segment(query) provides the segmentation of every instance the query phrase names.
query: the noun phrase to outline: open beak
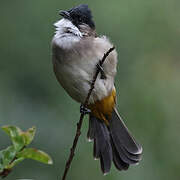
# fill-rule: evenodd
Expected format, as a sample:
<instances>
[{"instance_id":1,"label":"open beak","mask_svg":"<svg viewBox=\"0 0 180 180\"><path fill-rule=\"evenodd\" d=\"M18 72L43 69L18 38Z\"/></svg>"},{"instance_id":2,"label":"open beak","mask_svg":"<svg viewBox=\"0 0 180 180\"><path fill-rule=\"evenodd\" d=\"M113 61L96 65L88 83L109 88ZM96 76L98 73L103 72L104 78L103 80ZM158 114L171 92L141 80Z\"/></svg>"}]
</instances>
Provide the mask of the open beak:
<instances>
[{"instance_id":1,"label":"open beak","mask_svg":"<svg viewBox=\"0 0 180 180\"><path fill-rule=\"evenodd\" d=\"M70 13L67 11L62 10L59 12L59 16L60 15L65 18L69 19L70 17Z\"/></svg>"}]
</instances>

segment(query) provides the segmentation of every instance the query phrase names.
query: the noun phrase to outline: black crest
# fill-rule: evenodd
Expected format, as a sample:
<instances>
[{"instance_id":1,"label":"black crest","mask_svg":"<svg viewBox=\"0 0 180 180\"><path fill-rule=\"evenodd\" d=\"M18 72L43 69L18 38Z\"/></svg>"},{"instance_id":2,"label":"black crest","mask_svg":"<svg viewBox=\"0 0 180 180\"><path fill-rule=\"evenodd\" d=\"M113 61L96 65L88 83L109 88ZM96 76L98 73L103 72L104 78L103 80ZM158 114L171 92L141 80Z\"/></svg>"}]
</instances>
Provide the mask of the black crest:
<instances>
[{"instance_id":1,"label":"black crest","mask_svg":"<svg viewBox=\"0 0 180 180\"><path fill-rule=\"evenodd\" d=\"M81 4L81 5L75 7L67 11L61 11L64 12L59 14L66 18L67 18L72 21L73 24L77 26L83 24L83 23L88 25L92 28L94 29L95 27L95 25L92 19L92 17L91 10L87 7L89 6L85 4ZM68 17L69 15L69 19ZM65 17L64 15L65 14Z\"/></svg>"}]
</instances>

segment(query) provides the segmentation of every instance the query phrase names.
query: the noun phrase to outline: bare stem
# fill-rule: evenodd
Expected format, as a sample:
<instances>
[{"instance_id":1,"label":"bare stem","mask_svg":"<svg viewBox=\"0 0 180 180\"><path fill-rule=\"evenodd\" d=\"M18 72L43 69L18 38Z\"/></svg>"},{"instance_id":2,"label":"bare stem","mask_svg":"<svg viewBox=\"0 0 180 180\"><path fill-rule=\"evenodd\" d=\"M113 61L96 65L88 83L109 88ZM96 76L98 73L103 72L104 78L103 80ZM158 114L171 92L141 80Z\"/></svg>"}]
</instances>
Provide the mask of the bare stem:
<instances>
[{"instance_id":1,"label":"bare stem","mask_svg":"<svg viewBox=\"0 0 180 180\"><path fill-rule=\"evenodd\" d=\"M82 113L80 117L78 124L77 122L77 127L76 134L74 138L73 144L70 150L70 152L69 157L66 163L65 168L63 175L62 180L65 180L71 164L75 153L75 151L77 144L79 138L81 134L81 127L83 122L84 114ZM85 106L83 107L87 107L91 94L94 88L95 83L98 75L100 71L97 67L96 73L95 73L91 84L91 88L90 89L83 105ZM104 55L102 59L102 61L101 59L99 63L102 67L102 63L103 64L105 60L108 56L115 48L116 47L113 47L109 49Z\"/></svg>"}]
</instances>

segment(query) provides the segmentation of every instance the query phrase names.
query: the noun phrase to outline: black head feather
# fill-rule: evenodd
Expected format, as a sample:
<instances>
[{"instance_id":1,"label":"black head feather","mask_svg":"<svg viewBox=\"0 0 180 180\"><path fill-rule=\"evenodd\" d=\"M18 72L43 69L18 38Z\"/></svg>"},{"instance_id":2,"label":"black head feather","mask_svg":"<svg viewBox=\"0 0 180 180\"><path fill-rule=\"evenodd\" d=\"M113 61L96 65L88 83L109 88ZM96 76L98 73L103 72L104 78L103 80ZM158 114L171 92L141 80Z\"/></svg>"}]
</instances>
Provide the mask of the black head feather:
<instances>
[{"instance_id":1,"label":"black head feather","mask_svg":"<svg viewBox=\"0 0 180 180\"><path fill-rule=\"evenodd\" d=\"M86 24L90 26L93 30L95 27L95 25L93 19L92 21L92 17L91 10L87 7L89 6L85 4L81 4L81 5L75 7L67 11L62 11L61 10L60 15L67 19L71 20L72 23L78 27L78 26L82 24Z\"/></svg>"}]
</instances>

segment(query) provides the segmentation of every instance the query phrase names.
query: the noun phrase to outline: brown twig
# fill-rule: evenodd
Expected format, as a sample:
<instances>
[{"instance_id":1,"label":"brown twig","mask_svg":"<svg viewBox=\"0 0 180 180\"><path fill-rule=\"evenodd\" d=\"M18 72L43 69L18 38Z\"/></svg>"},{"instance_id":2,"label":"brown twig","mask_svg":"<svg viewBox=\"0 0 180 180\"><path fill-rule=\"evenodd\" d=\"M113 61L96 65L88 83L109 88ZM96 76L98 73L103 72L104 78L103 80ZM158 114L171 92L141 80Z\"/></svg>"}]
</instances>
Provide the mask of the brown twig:
<instances>
[{"instance_id":1,"label":"brown twig","mask_svg":"<svg viewBox=\"0 0 180 180\"><path fill-rule=\"evenodd\" d=\"M77 122L77 127L76 134L74 138L73 144L70 150L70 152L69 157L66 163L65 169L63 175L62 180L65 180L69 169L73 159L75 152L75 151L79 137L81 134L81 128L84 116L83 112L80 117L78 124ZM91 84L91 88L90 89L83 105L85 107L87 107L91 94L94 88L95 83L98 75L100 71L97 67L96 73L95 73ZM102 59L102 60L99 61L99 65L102 66L102 64L103 64L105 60L108 56L115 48L116 47L113 47L109 49L104 55Z\"/></svg>"},{"instance_id":2,"label":"brown twig","mask_svg":"<svg viewBox=\"0 0 180 180\"><path fill-rule=\"evenodd\" d=\"M4 178L9 175L9 173L13 170L9 169L4 169L3 172L0 173L0 177Z\"/></svg>"},{"instance_id":3,"label":"brown twig","mask_svg":"<svg viewBox=\"0 0 180 180\"><path fill-rule=\"evenodd\" d=\"M12 169L8 169L6 168L0 173L0 177L4 178L8 176L12 171ZM11 164L17 159L16 155L9 164ZM23 146L19 151L19 152L23 151L26 147L27 146Z\"/></svg>"}]
</instances>

